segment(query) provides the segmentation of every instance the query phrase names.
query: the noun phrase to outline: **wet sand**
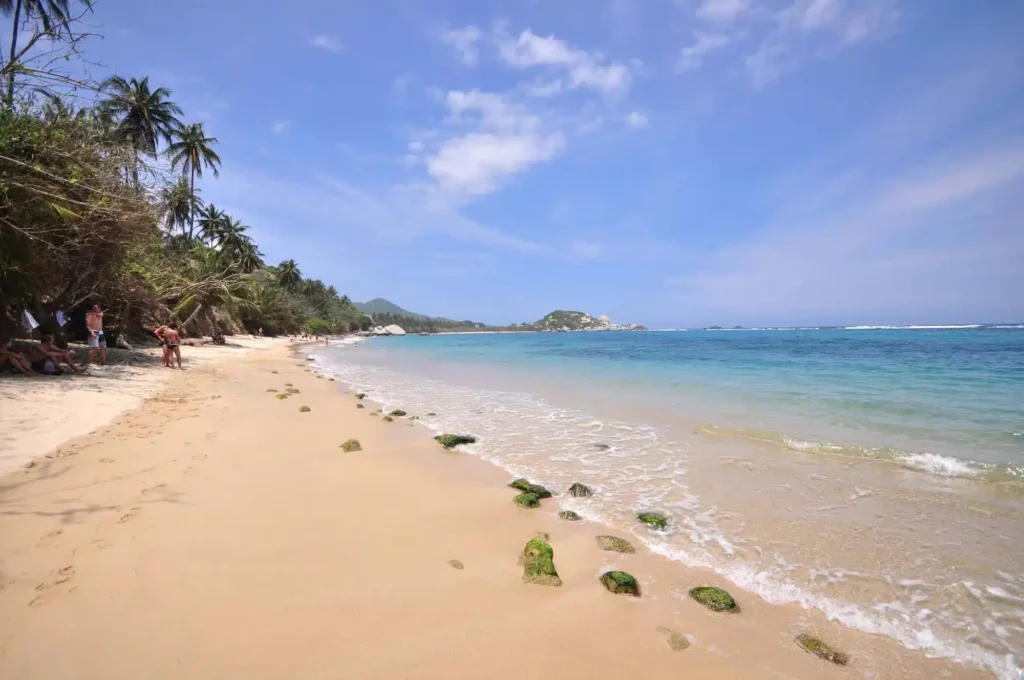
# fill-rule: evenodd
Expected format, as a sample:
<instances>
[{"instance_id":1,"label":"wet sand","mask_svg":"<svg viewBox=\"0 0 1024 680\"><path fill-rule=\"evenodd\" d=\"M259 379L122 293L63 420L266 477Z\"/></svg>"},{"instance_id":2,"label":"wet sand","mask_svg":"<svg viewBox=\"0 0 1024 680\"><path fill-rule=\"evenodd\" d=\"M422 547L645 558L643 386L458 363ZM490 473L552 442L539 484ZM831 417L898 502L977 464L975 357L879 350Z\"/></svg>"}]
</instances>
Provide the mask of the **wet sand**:
<instances>
[{"instance_id":1,"label":"wet sand","mask_svg":"<svg viewBox=\"0 0 1024 680\"><path fill-rule=\"evenodd\" d=\"M425 429L400 419L388 424L335 383L317 378L280 343L263 352L232 355L167 378L166 388L96 432L63 443L34 466L0 477L0 678L170 678L618 678L985 678L991 676L905 650L886 638L851 631L795 606L772 606L705 571L689 569L642 550L632 556L599 551L594 537L607 531L596 523L559 521L553 501L534 511L517 508L505 473L475 457L442 451ZM549 533L562 588L523 584L517 557L536 532ZM713 614L685 596L689 588L701 585L727 586L741 604L740 614ZM849 667L837 667L801 651L792 640L798 633L811 632L853 655ZM598 574L615 566L639 578L644 597L613 596L598 583ZM672 651L660 627L686 634L693 644L684 651ZM339 444L352 437L361 440L362 452L344 453ZM288 382L301 392L279 401Z\"/></svg>"}]
</instances>

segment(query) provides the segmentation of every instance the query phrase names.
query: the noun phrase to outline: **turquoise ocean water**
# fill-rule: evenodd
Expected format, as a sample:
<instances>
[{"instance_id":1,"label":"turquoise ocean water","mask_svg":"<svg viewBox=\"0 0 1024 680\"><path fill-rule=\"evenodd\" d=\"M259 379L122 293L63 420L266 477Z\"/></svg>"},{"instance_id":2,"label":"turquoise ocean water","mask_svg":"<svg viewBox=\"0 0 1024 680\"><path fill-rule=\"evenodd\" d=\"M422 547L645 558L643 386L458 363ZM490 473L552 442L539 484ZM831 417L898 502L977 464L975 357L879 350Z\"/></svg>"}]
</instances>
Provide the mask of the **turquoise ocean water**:
<instances>
[{"instance_id":1,"label":"turquoise ocean water","mask_svg":"<svg viewBox=\"0 0 1024 680\"><path fill-rule=\"evenodd\" d=\"M580 478L602 490L594 499L561 501L590 519L632 531L653 550L688 564L707 566L772 602L800 602L854 627L891 636L908 646L988 668L1001 678L1015 677L1024 654L1024 324L999 326L407 336L317 349L317 368L368 392L373 399L417 413L437 412L427 424L435 429L469 431L481 437L473 452L509 470L560 487ZM668 511L674 528L665 535L641 532L631 520L635 510L654 507Z\"/></svg>"}]
</instances>

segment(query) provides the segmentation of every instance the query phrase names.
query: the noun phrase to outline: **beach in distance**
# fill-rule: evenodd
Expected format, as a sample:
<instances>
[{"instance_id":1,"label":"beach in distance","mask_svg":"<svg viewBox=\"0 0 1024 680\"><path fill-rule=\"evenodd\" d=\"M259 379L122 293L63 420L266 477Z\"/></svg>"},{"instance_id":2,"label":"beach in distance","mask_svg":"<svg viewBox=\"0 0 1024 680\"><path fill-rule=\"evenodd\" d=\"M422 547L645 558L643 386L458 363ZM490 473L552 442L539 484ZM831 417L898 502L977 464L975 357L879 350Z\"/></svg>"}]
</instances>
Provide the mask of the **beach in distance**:
<instances>
[{"instance_id":1,"label":"beach in distance","mask_svg":"<svg viewBox=\"0 0 1024 680\"><path fill-rule=\"evenodd\" d=\"M0 480L0 611L0 676L23 678L521 677L866 678L1009 678L1012 671L1019 559L1013 537L1021 506L1009 454L1015 442L986 446L979 428L969 446L978 454L955 473L889 456L810 450L785 436L839 435L841 431L782 430L778 440L766 434L772 412L746 424L754 406L700 391L708 378L685 355L716 363L711 347L679 347L666 333L601 333L387 338L304 345L271 339L230 340L227 348L186 348L187 372L169 374L103 423L63 425L67 441L4 440L3 459L20 462ZM14 378L0 384L4 430L47 384ZM73 396L118 375L108 367L89 377L57 378ZM736 608L698 602L691 590L722 587ZM601 576L617 570L634 576L639 598L624 590ZM475 442L446 449L432 437L450 432L475 436ZM689 402L734 404L716 423L710 411L690 410ZM656 361L672 365L617 367L622 355ZM637 519L644 511L665 517L664 529ZM802 362L822 361L822 348L803 348ZM958 340L993 343L984 353L995 362L1001 340ZM550 549L550 562L535 561L537 541ZM865 435L844 445L871 448ZM749 345L721 351L764 353ZM903 428L925 437L922 422ZM730 384L719 365L715 384ZM756 394L749 374L742 393Z\"/></svg>"}]
</instances>

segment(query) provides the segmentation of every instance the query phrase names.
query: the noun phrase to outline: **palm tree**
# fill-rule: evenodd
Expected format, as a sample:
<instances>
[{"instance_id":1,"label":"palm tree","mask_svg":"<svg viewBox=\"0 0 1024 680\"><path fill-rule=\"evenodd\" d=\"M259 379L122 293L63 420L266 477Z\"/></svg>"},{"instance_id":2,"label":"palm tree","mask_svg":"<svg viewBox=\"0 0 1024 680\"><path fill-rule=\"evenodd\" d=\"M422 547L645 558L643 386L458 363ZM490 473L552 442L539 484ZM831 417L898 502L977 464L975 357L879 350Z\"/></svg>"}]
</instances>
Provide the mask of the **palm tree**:
<instances>
[{"instance_id":1,"label":"palm tree","mask_svg":"<svg viewBox=\"0 0 1024 680\"><path fill-rule=\"evenodd\" d=\"M8 109L13 109L15 76L18 70L15 63L21 55L18 51L18 41L23 15L25 20L33 20L42 25L43 33L56 37L70 32L68 25L70 18L69 0L0 0L0 13L7 15L13 14L11 42L8 62L6 66L7 74L7 83L6 100ZM91 8L91 0L80 0L87 8Z\"/></svg>"},{"instance_id":2,"label":"palm tree","mask_svg":"<svg viewBox=\"0 0 1024 680\"><path fill-rule=\"evenodd\" d=\"M291 291L295 289L302 279L302 275L296 263L292 258L281 262L278 268L279 272L278 276L279 284L284 288Z\"/></svg>"},{"instance_id":3,"label":"palm tree","mask_svg":"<svg viewBox=\"0 0 1024 680\"><path fill-rule=\"evenodd\" d=\"M262 256L255 243L245 232L247 227L234 218L227 216L221 227L221 231L217 245L222 255L242 272L250 273L264 266Z\"/></svg>"},{"instance_id":4,"label":"palm tree","mask_svg":"<svg viewBox=\"0 0 1024 680\"><path fill-rule=\"evenodd\" d=\"M193 212L202 203L190 188L186 179L182 176L177 183L161 190L159 196L159 205L162 220L168 233L172 233L179 227L185 235L185 226L189 224L189 220Z\"/></svg>"},{"instance_id":5,"label":"palm tree","mask_svg":"<svg viewBox=\"0 0 1024 680\"><path fill-rule=\"evenodd\" d=\"M170 133L178 140L169 144L167 151L171 158L172 170L181 167L183 175L190 175L190 187L195 194L195 177L202 178L204 166L213 170L214 177L218 177L221 160L211 146L219 142L216 138L206 136L202 123L195 123L185 126L179 126ZM194 228L194 212L190 217L190 238L193 234Z\"/></svg>"},{"instance_id":6,"label":"palm tree","mask_svg":"<svg viewBox=\"0 0 1024 680\"><path fill-rule=\"evenodd\" d=\"M201 238L211 245L220 240L223 234L223 227L231 217L228 214L216 208L213 204L210 204L200 211L199 224L200 239Z\"/></svg>"},{"instance_id":7,"label":"palm tree","mask_svg":"<svg viewBox=\"0 0 1024 680\"><path fill-rule=\"evenodd\" d=\"M105 114L117 119L117 136L134 150L135 162L132 172L134 182L138 183L138 164L141 155L155 156L160 140L171 143L171 135L181 124L177 117L182 112L179 106L169 99L171 91L163 86L151 91L148 77L138 80L134 78L126 80L120 76L112 76L100 87L110 91L110 96L100 104Z\"/></svg>"}]
</instances>

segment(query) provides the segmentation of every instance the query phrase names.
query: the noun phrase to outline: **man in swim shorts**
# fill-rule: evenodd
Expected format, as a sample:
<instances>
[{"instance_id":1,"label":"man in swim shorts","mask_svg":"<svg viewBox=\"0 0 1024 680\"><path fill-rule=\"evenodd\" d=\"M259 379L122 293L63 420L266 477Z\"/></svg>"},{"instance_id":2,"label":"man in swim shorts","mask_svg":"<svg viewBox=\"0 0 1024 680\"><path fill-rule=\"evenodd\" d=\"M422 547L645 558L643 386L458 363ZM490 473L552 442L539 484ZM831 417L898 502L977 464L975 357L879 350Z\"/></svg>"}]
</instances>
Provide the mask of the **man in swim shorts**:
<instances>
[{"instance_id":1,"label":"man in swim shorts","mask_svg":"<svg viewBox=\"0 0 1024 680\"><path fill-rule=\"evenodd\" d=\"M100 364L105 366L107 358L107 344L103 329L103 313L99 305L95 305L91 311L86 313L86 325L89 332L88 343L89 349L86 364L87 366L92 363L97 348L100 354Z\"/></svg>"}]
</instances>

